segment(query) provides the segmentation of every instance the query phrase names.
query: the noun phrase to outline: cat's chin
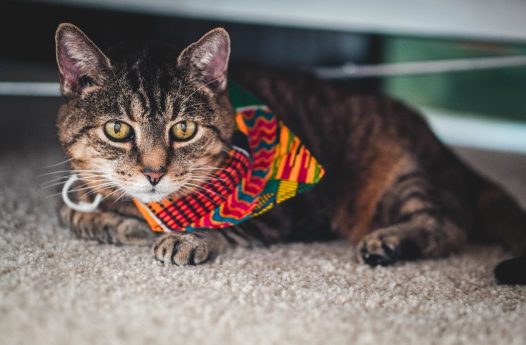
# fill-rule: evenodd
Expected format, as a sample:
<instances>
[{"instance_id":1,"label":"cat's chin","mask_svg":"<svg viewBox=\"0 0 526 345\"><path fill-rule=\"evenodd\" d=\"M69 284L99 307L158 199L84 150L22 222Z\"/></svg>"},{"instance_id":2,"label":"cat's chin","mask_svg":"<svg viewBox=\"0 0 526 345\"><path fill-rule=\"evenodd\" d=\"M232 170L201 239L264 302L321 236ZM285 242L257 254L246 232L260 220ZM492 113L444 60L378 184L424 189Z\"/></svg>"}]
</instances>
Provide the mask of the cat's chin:
<instances>
[{"instance_id":1,"label":"cat's chin","mask_svg":"<svg viewBox=\"0 0 526 345\"><path fill-rule=\"evenodd\" d=\"M140 186L133 188L120 187L125 191L128 196L141 202L142 203L159 202L171 196L181 192L181 186L178 184L163 185L161 182L159 185L154 187L150 186Z\"/></svg>"},{"instance_id":2,"label":"cat's chin","mask_svg":"<svg viewBox=\"0 0 526 345\"><path fill-rule=\"evenodd\" d=\"M143 203L158 202L168 197L171 193L160 192L156 191L148 191L150 192L145 192L133 193L131 196L135 199L136 199Z\"/></svg>"}]
</instances>

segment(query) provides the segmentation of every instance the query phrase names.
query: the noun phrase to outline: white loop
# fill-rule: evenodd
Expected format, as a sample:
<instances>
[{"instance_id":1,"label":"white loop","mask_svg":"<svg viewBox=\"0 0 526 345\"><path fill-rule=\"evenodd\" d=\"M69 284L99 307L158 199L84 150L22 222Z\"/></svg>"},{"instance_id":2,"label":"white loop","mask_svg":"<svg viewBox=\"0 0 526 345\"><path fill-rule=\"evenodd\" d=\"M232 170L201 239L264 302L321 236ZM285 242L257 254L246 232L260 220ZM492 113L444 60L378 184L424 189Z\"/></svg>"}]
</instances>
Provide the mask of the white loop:
<instances>
[{"instance_id":1,"label":"white loop","mask_svg":"<svg viewBox=\"0 0 526 345\"><path fill-rule=\"evenodd\" d=\"M74 210L81 212L94 212L99 205L102 199L102 195L98 194L95 197L94 201L91 203L81 201L78 203L73 202L69 197L68 193L70 189L74 182L80 179L77 174L72 174L69 178L64 185L62 189L62 198L65 204Z\"/></svg>"}]
</instances>

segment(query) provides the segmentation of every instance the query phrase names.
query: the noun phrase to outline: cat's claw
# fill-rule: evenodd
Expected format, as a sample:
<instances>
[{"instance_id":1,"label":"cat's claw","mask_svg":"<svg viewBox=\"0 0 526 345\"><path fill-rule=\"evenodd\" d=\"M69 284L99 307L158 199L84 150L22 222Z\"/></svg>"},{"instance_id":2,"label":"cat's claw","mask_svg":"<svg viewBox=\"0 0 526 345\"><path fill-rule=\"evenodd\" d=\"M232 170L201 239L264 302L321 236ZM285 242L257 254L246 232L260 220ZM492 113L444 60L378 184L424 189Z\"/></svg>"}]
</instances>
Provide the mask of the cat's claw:
<instances>
[{"instance_id":1,"label":"cat's claw","mask_svg":"<svg viewBox=\"0 0 526 345\"><path fill-rule=\"evenodd\" d=\"M159 238L153 246L153 254L155 259L165 264L171 264L181 266L202 264L211 258L211 249L209 244L207 238L194 233L169 233Z\"/></svg>"},{"instance_id":2,"label":"cat's claw","mask_svg":"<svg viewBox=\"0 0 526 345\"><path fill-rule=\"evenodd\" d=\"M378 266L388 266L402 260L414 260L421 256L418 247L410 240L406 238L402 238L396 234L390 233L382 233L382 231L377 231L366 236L358 245L358 260L373 267Z\"/></svg>"},{"instance_id":3,"label":"cat's claw","mask_svg":"<svg viewBox=\"0 0 526 345\"><path fill-rule=\"evenodd\" d=\"M358 245L359 255L358 260L371 266L385 266L392 265L401 258L401 246L399 238L395 236L378 236L373 233L364 238Z\"/></svg>"}]
</instances>

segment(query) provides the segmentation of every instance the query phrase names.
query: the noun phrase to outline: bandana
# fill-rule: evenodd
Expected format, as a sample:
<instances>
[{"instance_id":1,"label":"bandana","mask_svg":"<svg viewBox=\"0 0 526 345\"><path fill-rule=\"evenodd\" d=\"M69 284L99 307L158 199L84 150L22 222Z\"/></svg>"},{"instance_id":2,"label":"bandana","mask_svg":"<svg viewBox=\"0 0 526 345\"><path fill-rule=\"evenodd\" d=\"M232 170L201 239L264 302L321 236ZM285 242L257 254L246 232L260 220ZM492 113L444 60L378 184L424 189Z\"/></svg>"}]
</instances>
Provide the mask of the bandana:
<instances>
[{"instance_id":1,"label":"bandana","mask_svg":"<svg viewBox=\"0 0 526 345\"><path fill-rule=\"evenodd\" d=\"M153 231L157 232L188 231L205 228L218 229L232 226L259 215L271 209L275 205L310 189L320 181L324 174L324 170L302 143L277 117L268 107L237 84L230 82L228 88L230 99L235 111L235 117L237 128L233 138L233 142L221 167L207 177L208 181L192 192L180 198L166 198L161 201L144 204L135 199L135 204Z\"/></svg>"}]
</instances>

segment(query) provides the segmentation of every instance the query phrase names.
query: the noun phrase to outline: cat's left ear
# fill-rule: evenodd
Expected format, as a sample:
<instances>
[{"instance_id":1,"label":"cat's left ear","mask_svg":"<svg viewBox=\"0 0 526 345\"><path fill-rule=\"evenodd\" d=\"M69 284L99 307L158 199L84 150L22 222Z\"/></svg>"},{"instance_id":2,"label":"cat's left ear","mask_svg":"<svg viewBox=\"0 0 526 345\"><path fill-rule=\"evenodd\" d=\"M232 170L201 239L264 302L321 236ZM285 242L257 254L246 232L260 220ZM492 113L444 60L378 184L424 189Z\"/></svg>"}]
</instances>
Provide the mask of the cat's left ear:
<instances>
[{"instance_id":1,"label":"cat's left ear","mask_svg":"<svg viewBox=\"0 0 526 345\"><path fill-rule=\"evenodd\" d=\"M180 55L178 59L178 68L189 70L191 77L200 78L203 82L208 84L211 88L217 91L223 91L226 89L228 64L230 53L230 39L226 30L222 28L217 28L205 34L201 39L187 47Z\"/></svg>"},{"instance_id":2,"label":"cat's left ear","mask_svg":"<svg viewBox=\"0 0 526 345\"><path fill-rule=\"evenodd\" d=\"M55 35L56 43L56 55L59 72L61 91L64 96L71 98L80 96L89 86L100 85L107 79L110 74L111 65L110 61L94 43L77 27L71 24L65 23L59 25Z\"/></svg>"}]
</instances>

